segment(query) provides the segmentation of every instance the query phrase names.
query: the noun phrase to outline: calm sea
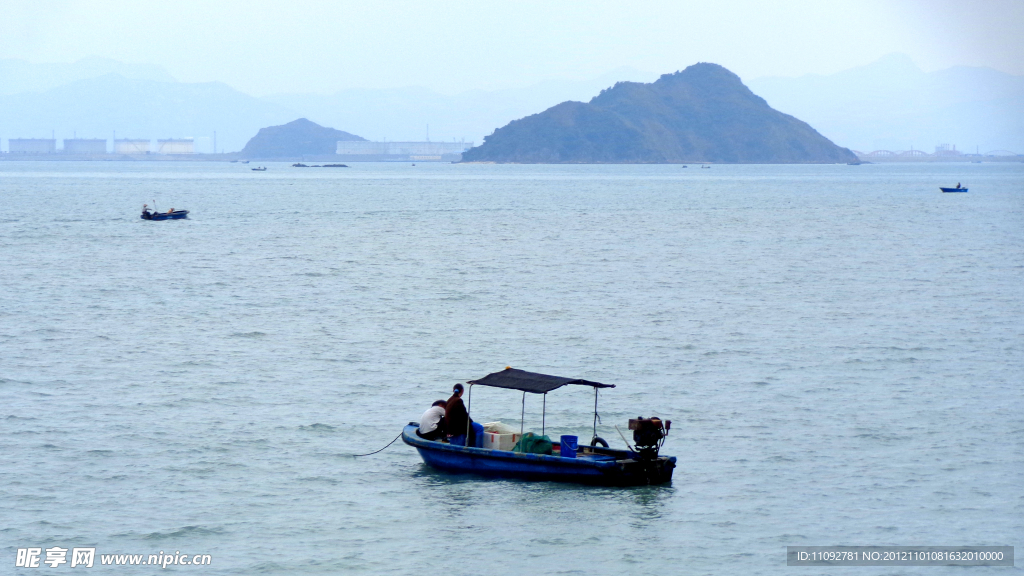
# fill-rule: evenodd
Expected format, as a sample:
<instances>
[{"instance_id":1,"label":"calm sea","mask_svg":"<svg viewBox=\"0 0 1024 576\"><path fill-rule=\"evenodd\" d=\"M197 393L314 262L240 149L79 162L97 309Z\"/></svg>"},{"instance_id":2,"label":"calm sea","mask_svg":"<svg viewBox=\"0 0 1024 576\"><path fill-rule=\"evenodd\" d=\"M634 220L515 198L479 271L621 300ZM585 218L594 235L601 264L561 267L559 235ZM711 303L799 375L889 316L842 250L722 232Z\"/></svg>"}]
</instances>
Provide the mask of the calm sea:
<instances>
[{"instance_id":1,"label":"calm sea","mask_svg":"<svg viewBox=\"0 0 1024 576\"><path fill-rule=\"evenodd\" d=\"M167 568L180 574L448 574L482 576L549 574L876 574L895 569L786 568L786 545L1016 545L1024 553L1024 176L1022 164L942 164L838 166L542 166L355 164L346 169L297 169L273 163L262 173L227 163L2 162L0 180L0 574L77 573L78 567L14 569L17 548L96 547L94 574L155 574L153 566L100 566L100 554L211 554L211 566ZM628 417L658 415L675 423L663 453L679 457L672 485L623 489L480 479L436 473L400 441L374 457L351 457L381 448L452 386L508 366L617 384L601 396L599 434L619 447ZM584 388L549 394L546 432L591 437L592 393ZM520 394L479 388L471 399L474 419L520 425ZM187 221L145 222L137 217L143 203L192 211ZM540 430L541 402L527 397L525 429ZM910 568L899 573L962 574L957 568ZM937 189L960 181L969 194L943 194Z\"/></svg>"}]
</instances>

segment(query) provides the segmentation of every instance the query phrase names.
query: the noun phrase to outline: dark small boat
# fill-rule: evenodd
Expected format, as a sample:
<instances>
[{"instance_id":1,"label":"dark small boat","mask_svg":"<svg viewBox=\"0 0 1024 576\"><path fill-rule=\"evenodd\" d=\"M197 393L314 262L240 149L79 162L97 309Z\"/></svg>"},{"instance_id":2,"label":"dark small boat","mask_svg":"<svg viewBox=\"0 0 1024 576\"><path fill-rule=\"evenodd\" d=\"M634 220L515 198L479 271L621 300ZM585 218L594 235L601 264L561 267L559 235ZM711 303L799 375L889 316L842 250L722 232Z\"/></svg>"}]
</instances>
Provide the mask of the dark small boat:
<instances>
[{"instance_id":1,"label":"dark small boat","mask_svg":"<svg viewBox=\"0 0 1024 576\"><path fill-rule=\"evenodd\" d=\"M964 193L968 192L968 188L964 187L964 188L959 187L955 188L940 187L940 190L945 193Z\"/></svg>"},{"instance_id":2,"label":"dark small boat","mask_svg":"<svg viewBox=\"0 0 1024 576\"><path fill-rule=\"evenodd\" d=\"M591 386L595 392L594 436L590 446L552 450L550 455L517 451L522 441L512 450L462 445L423 438L418 435L418 423L412 421L404 427L401 437L405 443L416 448L426 464L439 470L457 473L470 473L490 477L617 486L650 485L670 482L677 458L658 454L672 423L655 418L629 420L635 445L626 450L607 448L607 442L596 436L598 390L615 386L586 380L558 377L508 368L469 383L469 408L471 408L471 389L476 385L518 390L523 392L525 411L525 396L527 392L544 395L553 390L569 384Z\"/></svg>"},{"instance_id":3,"label":"dark small boat","mask_svg":"<svg viewBox=\"0 0 1024 576\"><path fill-rule=\"evenodd\" d=\"M251 168L252 171L265 171L268 169L265 167L258 167L254 168Z\"/></svg>"},{"instance_id":4,"label":"dark small boat","mask_svg":"<svg viewBox=\"0 0 1024 576\"><path fill-rule=\"evenodd\" d=\"M160 213L144 211L140 217L145 220L161 220L182 219L187 218L189 211L187 210L177 210L169 212Z\"/></svg>"}]
</instances>

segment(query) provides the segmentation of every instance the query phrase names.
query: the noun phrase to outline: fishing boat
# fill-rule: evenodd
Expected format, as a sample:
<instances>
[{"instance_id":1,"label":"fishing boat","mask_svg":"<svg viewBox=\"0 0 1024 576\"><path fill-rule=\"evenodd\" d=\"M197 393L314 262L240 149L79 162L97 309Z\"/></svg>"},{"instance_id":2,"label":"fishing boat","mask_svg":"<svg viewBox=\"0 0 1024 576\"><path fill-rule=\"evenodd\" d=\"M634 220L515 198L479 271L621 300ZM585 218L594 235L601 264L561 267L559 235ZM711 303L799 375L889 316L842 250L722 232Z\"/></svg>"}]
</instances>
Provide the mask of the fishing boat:
<instances>
[{"instance_id":1,"label":"fishing boat","mask_svg":"<svg viewBox=\"0 0 1024 576\"><path fill-rule=\"evenodd\" d=\"M600 389L614 388L614 385L573 378L560 377L507 368L477 380L468 381L469 412L473 386L482 386L523 391L523 416L525 416L525 400L527 392L544 396L544 414L542 418L542 439L546 422L546 394L567 385L591 386L594 390L594 433L589 446L577 446L575 436L563 436L556 450L554 444L550 453L530 453L524 440L522 419L519 441L510 449L495 448L493 443L477 442L475 446L465 446L440 440L428 440L418 435L418 422L411 422L404 427L401 437L405 443L416 448L426 464L443 472L468 473L497 478L513 478L536 481L553 481L616 486L650 485L670 482L676 463L676 457L658 455L671 427L671 422L653 418L638 418L629 420L629 427L633 432L633 445L624 450L609 448L607 442L596 435L598 393Z\"/></svg>"},{"instance_id":2,"label":"fishing boat","mask_svg":"<svg viewBox=\"0 0 1024 576\"><path fill-rule=\"evenodd\" d=\"M182 219L187 218L189 211L187 210L175 210L163 213L151 212L145 209L140 217L144 220L150 220L157 221L161 220Z\"/></svg>"},{"instance_id":3,"label":"fishing boat","mask_svg":"<svg viewBox=\"0 0 1024 576\"><path fill-rule=\"evenodd\" d=\"M253 171L265 171L268 169L265 167L255 167L250 169Z\"/></svg>"},{"instance_id":4,"label":"fishing boat","mask_svg":"<svg viewBox=\"0 0 1024 576\"><path fill-rule=\"evenodd\" d=\"M967 193L969 188L963 187L949 188L945 187L940 187L940 190L944 193Z\"/></svg>"}]
</instances>

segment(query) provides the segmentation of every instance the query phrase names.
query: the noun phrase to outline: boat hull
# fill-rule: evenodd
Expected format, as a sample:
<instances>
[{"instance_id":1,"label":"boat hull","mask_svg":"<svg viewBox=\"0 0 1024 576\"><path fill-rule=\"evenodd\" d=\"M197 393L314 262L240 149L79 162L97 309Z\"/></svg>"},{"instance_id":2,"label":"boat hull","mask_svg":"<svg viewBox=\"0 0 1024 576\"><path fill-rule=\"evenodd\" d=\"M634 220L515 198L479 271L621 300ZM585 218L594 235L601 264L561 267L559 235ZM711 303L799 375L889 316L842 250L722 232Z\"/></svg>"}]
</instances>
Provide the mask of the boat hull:
<instances>
[{"instance_id":1,"label":"boat hull","mask_svg":"<svg viewBox=\"0 0 1024 576\"><path fill-rule=\"evenodd\" d=\"M588 447L581 447L577 458L565 458L555 455L529 454L498 450L460 446L422 439L416 434L417 424L411 423L403 429L402 439L405 443L416 448L425 463L439 470L456 473L469 473L496 478L516 478L525 480L567 482L601 485L624 486L661 484L670 482L677 458L663 456L651 461L634 460L631 452Z\"/></svg>"},{"instance_id":2,"label":"boat hull","mask_svg":"<svg viewBox=\"0 0 1024 576\"><path fill-rule=\"evenodd\" d=\"M150 218L146 218L145 216L140 216L141 219L146 220L163 220L182 219L187 218L188 212L187 210L181 210L171 213L166 213L152 214Z\"/></svg>"},{"instance_id":3,"label":"boat hull","mask_svg":"<svg viewBox=\"0 0 1024 576\"><path fill-rule=\"evenodd\" d=\"M968 192L968 188L952 188L940 187L940 190L945 193L964 193Z\"/></svg>"}]
</instances>

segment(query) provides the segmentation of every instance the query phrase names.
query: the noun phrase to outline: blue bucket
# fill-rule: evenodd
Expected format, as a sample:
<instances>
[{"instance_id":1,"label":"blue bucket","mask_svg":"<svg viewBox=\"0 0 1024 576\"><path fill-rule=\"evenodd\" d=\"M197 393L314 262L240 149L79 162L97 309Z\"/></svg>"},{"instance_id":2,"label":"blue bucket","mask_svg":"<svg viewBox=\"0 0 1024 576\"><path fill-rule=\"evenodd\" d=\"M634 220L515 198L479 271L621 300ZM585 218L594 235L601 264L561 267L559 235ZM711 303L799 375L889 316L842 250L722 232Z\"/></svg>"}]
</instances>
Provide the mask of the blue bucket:
<instances>
[{"instance_id":1,"label":"blue bucket","mask_svg":"<svg viewBox=\"0 0 1024 576\"><path fill-rule=\"evenodd\" d=\"M560 438L560 452L562 457L567 458L576 458L578 446L578 437L571 435L562 435Z\"/></svg>"}]
</instances>

